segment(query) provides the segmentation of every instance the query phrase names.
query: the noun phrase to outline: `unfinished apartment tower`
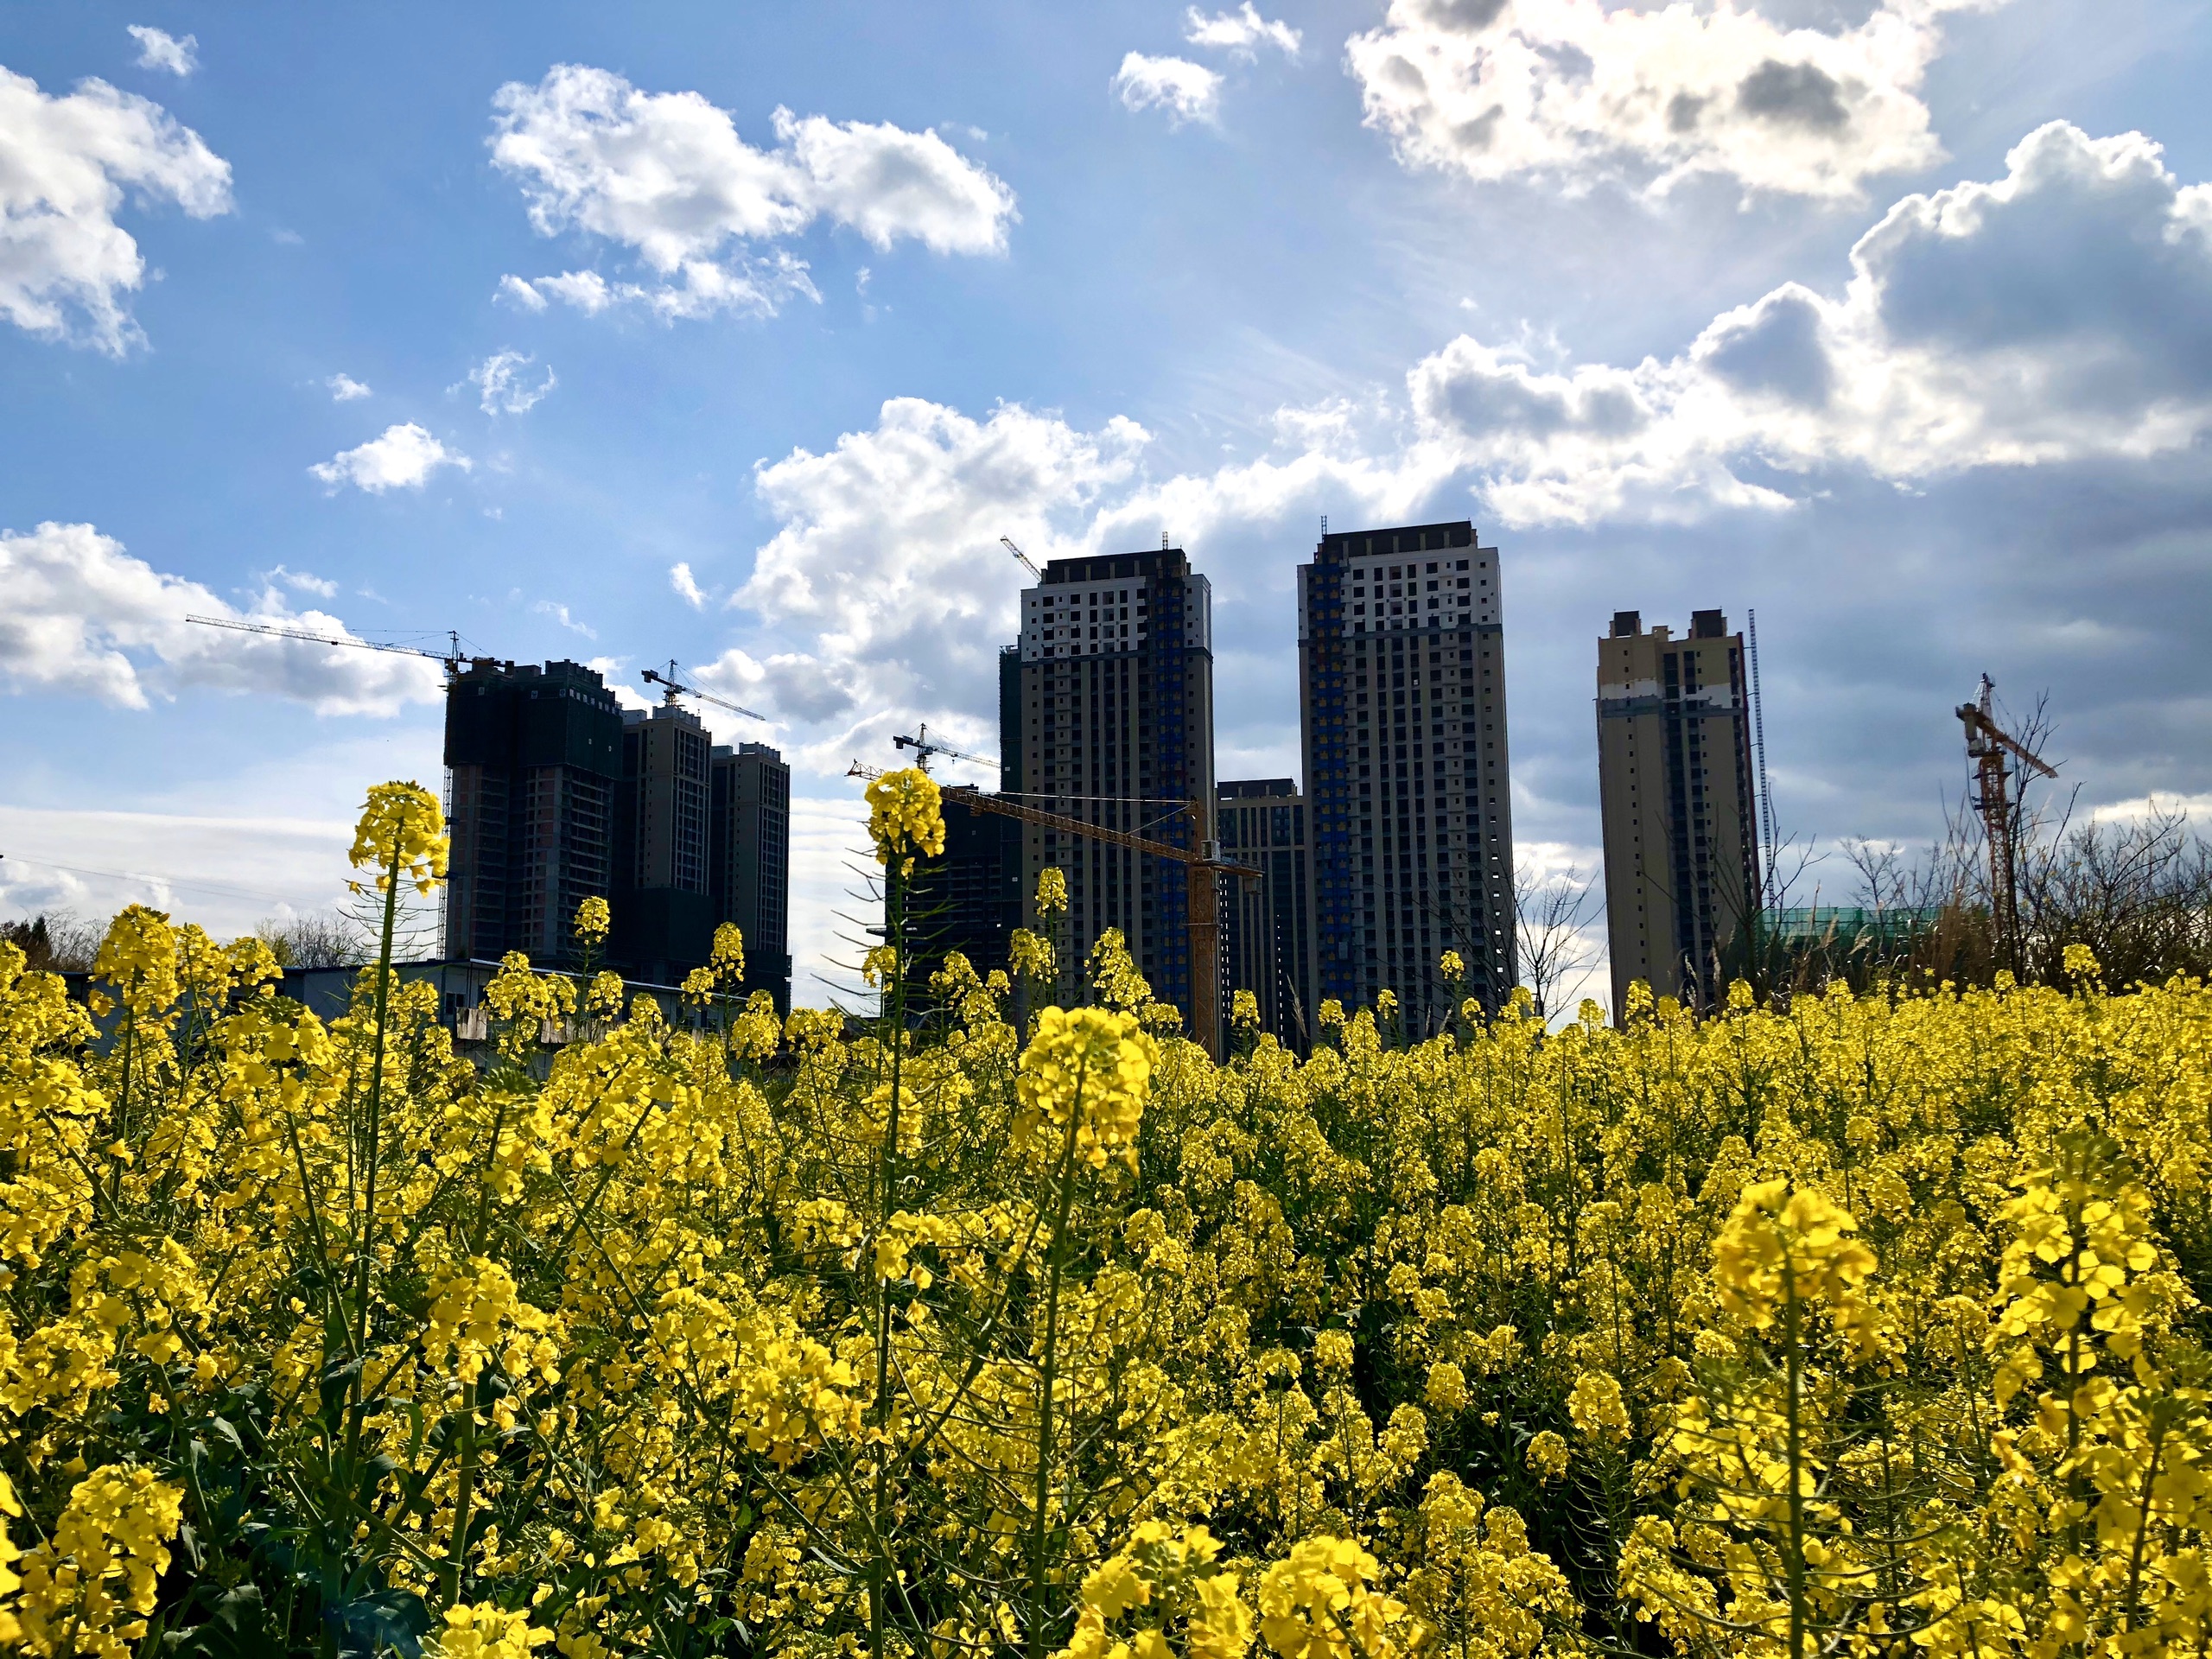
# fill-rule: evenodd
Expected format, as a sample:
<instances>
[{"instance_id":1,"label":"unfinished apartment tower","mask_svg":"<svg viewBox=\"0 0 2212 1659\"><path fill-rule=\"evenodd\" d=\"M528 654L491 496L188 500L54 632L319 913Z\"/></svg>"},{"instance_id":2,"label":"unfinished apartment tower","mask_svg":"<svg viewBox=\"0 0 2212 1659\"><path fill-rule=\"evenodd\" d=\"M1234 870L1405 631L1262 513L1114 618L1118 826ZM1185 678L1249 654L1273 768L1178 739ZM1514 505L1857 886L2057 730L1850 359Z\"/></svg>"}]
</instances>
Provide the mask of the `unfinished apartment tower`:
<instances>
[{"instance_id":1,"label":"unfinished apartment tower","mask_svg":"<svg viewBox=\"0 0 2212 1659\"><path fill-rule=\"evenodd\" d=\"M1730 632L1721 610L1694 611L1688 637L1676 639L1664 625L1645 630L1636 610L1616 613L1610 635L1599 641L1597 715L1603 839L1614 1010L1619 1014L1631 982L1645 981L1655 994L1707 1007L1722 995L1761 896L1749 692L1743 635Z\"/></svg>"}]
</instances>

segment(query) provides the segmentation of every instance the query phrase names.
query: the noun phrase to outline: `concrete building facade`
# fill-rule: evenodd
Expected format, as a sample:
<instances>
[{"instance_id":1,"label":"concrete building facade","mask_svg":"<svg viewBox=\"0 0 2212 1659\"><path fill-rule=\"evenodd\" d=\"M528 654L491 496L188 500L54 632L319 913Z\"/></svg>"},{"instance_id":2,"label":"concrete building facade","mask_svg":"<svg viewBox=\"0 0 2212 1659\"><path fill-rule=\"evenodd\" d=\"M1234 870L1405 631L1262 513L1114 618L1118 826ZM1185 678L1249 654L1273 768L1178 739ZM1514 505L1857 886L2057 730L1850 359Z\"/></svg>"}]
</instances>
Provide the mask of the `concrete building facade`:
<instances>
[{"instance_id":1,"label":"concrete building facade","mask_svg":"<svg viewBox=\"0 0 2212 1659\"><path fill-rule=\"evenodd\" d=\"M1257 1001L1262 1031L1273 1033L1284 1046L1301 1053L1310 1049L1313 1014L1313 976L1318 944L1312 921L1312 874L1307 803L1292 779L1226 781L1217 785L1219 837L1224 858L1257 868L1258 881L1230 880L1224 884L1224 950L1230 988L1251 990Z\"/></svg>"},{"instance_id":2,"label":"concrete building facade","mask_svg":"<svg viewBox=\"0 0 2212 1659\"><path fill-rule=\"evenodd\" d=\"M1693 612L1688 637L1678 639L1664 625L1645 629L1637 611L1616 613L1610 634L1599 641L1597 716L1605 887L1614 1009L1618 1014L1631 982L1643 980L1656 994L1707 1006L1724 992L1729 954L1760 903L1761 882L1745 641L1718 609Z\"/></svg>"},{"instance_id":3,"label":"concrete building facade","mask_svg":"<svg viewBox=\"0 0 2212 1659\"><path fill-rule=\"evenodd\" d=\"M1467 996L1494 1010L1516 983L1510 772L1498 550L1480 546L1469 521L1325 534L1299 574L1299 656L1304 756L1313 820L1314 995L1354 1007L1395 990L1411 1030L1437 1030ZM1460 984L1446 984L1438 966L1446 950L1457 950L1466 969Z\"/></svg>"},{"instance_id":4,"label":"concrete building facade","mask_svg":"<svg viewBox=\"0 0 2212 1659\"><path fill-rule=\"evenodd\" d=\"M779 1014L789 1014L791 977L789 927L790 858L790 768L778 750L766 744L750 741L712 747L709 757L708 882L714 920L738 925L744 936L747 972L742 990L766 989L774 997Z\"/></svg>"},{"instance_id":5,"label":"concrete building facade","mask_svg":"<svg viewBox=\"0 0 2212 1659\"><path fill-rule=\"evenodd\" d=\"M656 982L677 983L687 970L708 962L715 919L709 879L710 736L697 715L671 701L648 709L623 712L621 790L617 800L615 849L618 882L610 899L613 912L610 956L633 976Z\"/></svg>"},{"instance_id":6,"label":"concrete building facade","mask_svg":"<svg viewBox=\"0 0 2212 1659\"><path fill-rule=\"evenodd\" d=\"M1018 740L1009 747L1015 766L1001 784L1030 805L1193 849L1214 838L1213 689L1210 585L1179 548L1050 562L1039 583L1023 591L1018 670L1001 679L1001 714ZM1193 1015L1185 868L1180 863L1029 825L1021 832L1022 900L1026 917L1039 873L1049 865L1065 871L1071 901L1062 962L1063 995L1072 990L1088 953L1107 928L1119 928L1156 996Z\"/></svg>"},{"instance_id":7,"label":"concrete building facade","mask_svg":"<svg viewBox=\"0 0 2212 1659\"><path fill-rule=\"evenodd\" d=\"M452 842L444 905L445 955L494 961L510 950L521 950L540 965L563 965L573 957L572 918L583 898L610 895L615 879L615 817L622 771L623 723L619 706L597 671L568 660L521 665L480 658L461 664L448 684L444 741L446 810Z\"/></svg>"}]
</instances>

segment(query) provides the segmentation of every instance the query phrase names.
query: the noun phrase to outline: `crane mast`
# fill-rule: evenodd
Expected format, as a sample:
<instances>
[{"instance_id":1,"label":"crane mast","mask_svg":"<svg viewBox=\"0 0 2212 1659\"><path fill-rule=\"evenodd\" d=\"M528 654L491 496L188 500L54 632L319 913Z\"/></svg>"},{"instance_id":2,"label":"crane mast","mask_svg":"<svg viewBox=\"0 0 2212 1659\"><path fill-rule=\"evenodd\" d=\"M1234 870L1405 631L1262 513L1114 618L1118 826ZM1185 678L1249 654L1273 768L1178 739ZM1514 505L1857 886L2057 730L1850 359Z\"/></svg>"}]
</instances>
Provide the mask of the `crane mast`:
<instances>
[{"instance_id":1,"label":"crane mast","mask_svg":"<svg viewBox=\"0 0 2212 1659\"><path fill-rule=\"evenodd\" d=\"M2024 770L2055 779L2056 770L2000 728L1993 715L1993 683L1986 673L1980 678L1977 702L1958 705L1955 712L1964 726L1967 758L1975 768L1979 793L1975 804L1982 817L1990 860L1992 916L1999 943L2015 972L2018 969L2016 868L2017 804L2012 791L2012 772L2007 766L2008 755L2018 760Z\"/></svg>"}]
</instances>

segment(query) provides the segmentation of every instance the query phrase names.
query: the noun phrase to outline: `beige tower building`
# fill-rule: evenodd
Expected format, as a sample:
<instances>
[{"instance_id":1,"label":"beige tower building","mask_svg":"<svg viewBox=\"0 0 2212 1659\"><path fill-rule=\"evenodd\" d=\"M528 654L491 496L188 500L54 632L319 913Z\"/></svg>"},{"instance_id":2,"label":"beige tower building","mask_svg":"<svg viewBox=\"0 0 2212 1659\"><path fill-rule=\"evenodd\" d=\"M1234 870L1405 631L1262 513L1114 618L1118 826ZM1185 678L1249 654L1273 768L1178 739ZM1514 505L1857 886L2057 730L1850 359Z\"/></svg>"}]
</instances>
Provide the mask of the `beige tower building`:
<instances>
[{"instance_id":1,"label":"beige tower building","mask_svg":"<svg viewBox=\"0 0 2212 1659\"><path fill-rule=\"evenodd\" d=\"M1614 1009L1618 1016L1632 981L1645 980L1655 993L1702 1006L1722 995L1732 968L1732 953L1760 903L1761 884L1748 675L1743 635L1730 632L1722 611L1694 611L1688 637L1676 639L1663 625L1644 631L1637 611L1616 613L1611 634L1599 642L1597 715L1605 883Z\"/></svg>"}]
</instances>

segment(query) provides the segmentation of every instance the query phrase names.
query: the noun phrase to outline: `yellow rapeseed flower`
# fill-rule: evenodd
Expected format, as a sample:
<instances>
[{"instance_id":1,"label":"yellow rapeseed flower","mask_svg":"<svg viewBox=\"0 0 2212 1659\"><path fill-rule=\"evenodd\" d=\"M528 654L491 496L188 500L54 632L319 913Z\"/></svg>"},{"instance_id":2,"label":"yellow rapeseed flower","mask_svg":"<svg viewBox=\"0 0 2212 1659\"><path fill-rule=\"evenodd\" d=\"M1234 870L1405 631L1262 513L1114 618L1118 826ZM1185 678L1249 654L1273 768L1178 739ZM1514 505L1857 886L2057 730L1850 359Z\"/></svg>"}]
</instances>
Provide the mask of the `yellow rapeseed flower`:
<instances>
[{"instance_id":1,"label":"yellow rapeseed flower","mask_svg":"<svg viewBox=\"0 0 2212 1659\"><path fill-rule=\"evenodd\" d=\"M349 859L353 868L378 870L373 887L381 893L393 879L414 885L419 893L429 895L447 874L449 843L438 798L417 784L391 781L371 787L358 825Z\"/></svg>"},{"instance_id":2,"label":"yellow rapeseed flower","mask_svg":"<svg viewBox=\"0 0 2212 1659\"><path fill-rule=\"evenodd\" d=\"M1016 1145L1029 1144L1048 1123L1059 1128L1075 1124L1077 1157L1093 1167L1103 1167L1110 1155L1135 1168L1135 1139L1158 1057L1158 1046L1135 1014L1095 1008L1047 1008L1039 1014L1034 1035L1020 1058L1018 1088L1021 1110L1014 1127Z\"/></svg>"},{"instance_id":3,"label":"yellow rapeseed flower","mask_svg":"<svg viewBox=\"0 0 2212 1659\"><path fill-rule=\"evenodd\" d=\"M864 794L870 808L869 830L879 863L889 868L896 861L902 873L911 870L915 855L941 855L944 847L944 830L938 785L919 768L908 767L888 772L869 783Z\"/></svg>"}]
</instances>

